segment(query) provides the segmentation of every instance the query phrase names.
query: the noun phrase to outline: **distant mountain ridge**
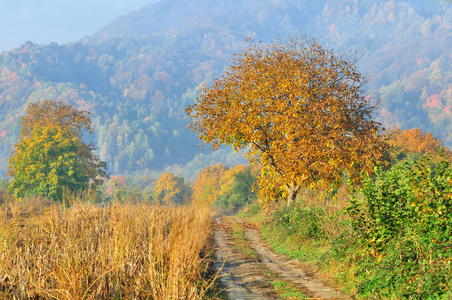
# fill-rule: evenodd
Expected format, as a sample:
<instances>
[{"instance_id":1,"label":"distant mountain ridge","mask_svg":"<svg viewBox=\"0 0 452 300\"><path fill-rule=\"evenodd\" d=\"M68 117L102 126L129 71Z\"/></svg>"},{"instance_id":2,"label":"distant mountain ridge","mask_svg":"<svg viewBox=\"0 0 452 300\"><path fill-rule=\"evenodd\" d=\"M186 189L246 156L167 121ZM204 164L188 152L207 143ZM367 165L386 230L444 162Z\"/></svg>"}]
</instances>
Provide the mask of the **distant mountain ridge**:
<instances>
[{"instance_id":1,"label":"distant mountain ridge","mask_svg":"<svg viewBox=\"0 0 452 300\"><path fill-rule=\"evenodd\" d=\"M119 18L95 34L94 38L109 38L118 36L149 35L168 32L181 33L196 29L217 31L225 28L246 34L251 33L259 34L260 38L273 38L275 33L284 35L288 32L281 32L279 22L286 22L284 31L300 30L305 21L310 15L320 13L323 6L315 4L310 1L295 1L291 0L281 1L244 1L230 0L217 1L213 3L207 0L192 1L180 0L163 0Z\"/></svg>"},{"instance_id":2,"label":"distant mountain ridge","mask_svg":"<svg viewBox=\"0 0 452 300\"><path fill-rule=\"evenodd\" d=\"M339 51L350 50L367 53L359 63L359 69L370 76L369 92L382 101L378 119L387 126L397 125L403 128L419 127L443 139L448 146L452 145L452 116L450 110L452 103L452 37L452 4L444 1L399 1L379 0L375 1L303 0L248 1L226 0L213 3L206 0L163 0L119 18L93 35L75 43L40 45L28 43L17 49L0 54L0 174L5 172L8 158L19 132L19 120L29 102L47 99L65 100L79 108L91 111L96 134L93 141L99 148L99 153L113 174L142 172L170 167L177 170L188 163L191 169L203 168L203 163L210 160L209 156L200 155L197 138L187 130L185 108L196 99L201 85L210 83L221 74L234 54L243 48L245 37L250 35L257 41L269 42L275 35L302 34L321 38L322 43ZM231 162L233 158L226 150L222 158Z\"/></svg>"}]
</instances>

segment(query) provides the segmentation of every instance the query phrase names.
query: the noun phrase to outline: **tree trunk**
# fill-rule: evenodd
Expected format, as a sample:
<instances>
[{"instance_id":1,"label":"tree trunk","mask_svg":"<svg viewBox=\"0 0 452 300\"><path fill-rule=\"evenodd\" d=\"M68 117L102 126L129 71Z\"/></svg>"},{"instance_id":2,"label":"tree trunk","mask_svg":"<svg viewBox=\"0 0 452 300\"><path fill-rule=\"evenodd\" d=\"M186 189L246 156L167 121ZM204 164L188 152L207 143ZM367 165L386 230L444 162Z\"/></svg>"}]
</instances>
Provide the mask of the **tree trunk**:
<instances>
[{"instance_id":1,"label":"tree trunk","mask_svg":"<svg viewBox=\"0 0 452 300\"><path fill-rule=\"evenodd\" d=\"M287 202L286 206L288 207L294 202L295 202L297 195L300 189L300 186L296 185L292 182L290 186L286 186L286 188L288 193Z\"/></svg>"}]
</instances>

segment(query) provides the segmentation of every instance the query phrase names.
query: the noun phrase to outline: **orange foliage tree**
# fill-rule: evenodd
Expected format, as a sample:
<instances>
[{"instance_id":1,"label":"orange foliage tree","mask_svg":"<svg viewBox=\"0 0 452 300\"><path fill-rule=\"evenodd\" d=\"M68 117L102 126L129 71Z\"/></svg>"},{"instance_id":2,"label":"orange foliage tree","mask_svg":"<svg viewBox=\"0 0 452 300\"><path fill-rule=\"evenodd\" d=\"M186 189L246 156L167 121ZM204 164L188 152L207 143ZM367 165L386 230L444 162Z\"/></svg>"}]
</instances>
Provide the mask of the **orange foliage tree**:
<instances>
[{"instance_id":1,"label":"orange foliage tree","mask_svg":"<svg viewBox=\"0 0 452 300\"><path fill-rule=\"evenodd\" d=\"M393 150L392 149L393 158L402 159L407 156L408 153L417 153L421 154L430 153L434 159L439 159L440 157L438 150L442 149L445 155L451 156L450 151L446 148L441 140L436 138L430 133L423 133L419 128L404 130L398 128L394 128L393 130L387 132L388 142L391 146Z\"/></svg>"},{"instance_id":2,"label":"orange foliage tree","mask_svg":"<svg viewBox=\"0 0 452 300\"><path fill-rule=\"evenodd\" d=\"M375 108L364 95L363 86L367 80L356 70L357 59L353 53L336 54L331 50L324 49L315 40L302 37L289 38L286 44L277 39L269 45L255 44L248 38L248 48L235 56L229 69L209 87L204 87L196 102L186 110L191 119L189 126L203 142L210 144L215 151L221 144L232 145L235 150L246 149L247 157L252 165L262 165L262 174L260 178L260 195L270 201L277 194L286 198L289 206L301 187L316 186L330 187L341 182L345 173L355 179L359 178L360 171L371 172L376 162L385 160L387 144L378 135L381 125L371 118Z\"/></svg>"},{"instance_id":3,"label":"orange foliage tree","mask_svg":"<svg viewBox=\"0 0 452 300\"><path fill-rule=\"evenodd\" d=\"M221 191L221 185L220 183L225 173L229 168L219 163L213 166L208 166L199 172L198 176L194 184L193 189L193 202L200 204L212 204L215 202L217 194Z\"/></svg>"}]
</instances>

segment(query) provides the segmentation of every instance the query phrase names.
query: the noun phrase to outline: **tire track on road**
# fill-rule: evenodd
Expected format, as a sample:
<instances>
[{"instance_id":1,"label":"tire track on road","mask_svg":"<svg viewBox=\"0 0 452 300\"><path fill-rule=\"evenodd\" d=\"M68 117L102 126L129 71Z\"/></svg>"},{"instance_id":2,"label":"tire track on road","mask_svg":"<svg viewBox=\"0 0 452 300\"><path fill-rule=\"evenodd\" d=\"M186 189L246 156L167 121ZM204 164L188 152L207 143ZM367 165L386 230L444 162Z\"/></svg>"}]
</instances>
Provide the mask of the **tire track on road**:
<instances>
[{"instance_id":1,"label":"tire track on road","mask_svg":"<svg viewBox=\"0 0 452 300\"><path fill-rule=\"evenodd\" d=\"M264 299L276 299L271 295L272 291L268 284L268 279L263 273L259 263L255 259L247 257L240 253L235 248L232 237L222 228L217 228L215 232L216 254L217 259L215 265L215 269L220 270L220 285L226 290L229 299L233 300Z\"/></svg>"}]
</instances>

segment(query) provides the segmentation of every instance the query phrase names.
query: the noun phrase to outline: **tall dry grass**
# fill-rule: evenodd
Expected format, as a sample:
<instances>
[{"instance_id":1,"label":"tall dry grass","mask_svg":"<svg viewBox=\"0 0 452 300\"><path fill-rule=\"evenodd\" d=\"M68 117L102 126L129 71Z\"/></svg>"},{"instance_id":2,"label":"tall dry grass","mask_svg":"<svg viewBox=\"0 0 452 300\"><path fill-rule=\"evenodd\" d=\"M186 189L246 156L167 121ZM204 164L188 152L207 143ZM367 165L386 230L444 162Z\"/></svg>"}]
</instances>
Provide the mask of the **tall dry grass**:
<instances>
[{"instance_id":1,"label":"tall dry grass","mask_svg":"<svg viewBox=\"0 0 452 300\"><path fill-rule=\"evenodd\" d=\"M211 249L211 218L208 209L189 207L157 207L144 204L127 204L102 207L91 204L74 204L69 208L47 203L41 197L27 203L6 203L0 209L0 297L4 299L196 299L202 298L211 281L203 277L208 267L209 253Z\"/></svg>"}]
</instances>

